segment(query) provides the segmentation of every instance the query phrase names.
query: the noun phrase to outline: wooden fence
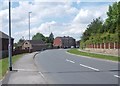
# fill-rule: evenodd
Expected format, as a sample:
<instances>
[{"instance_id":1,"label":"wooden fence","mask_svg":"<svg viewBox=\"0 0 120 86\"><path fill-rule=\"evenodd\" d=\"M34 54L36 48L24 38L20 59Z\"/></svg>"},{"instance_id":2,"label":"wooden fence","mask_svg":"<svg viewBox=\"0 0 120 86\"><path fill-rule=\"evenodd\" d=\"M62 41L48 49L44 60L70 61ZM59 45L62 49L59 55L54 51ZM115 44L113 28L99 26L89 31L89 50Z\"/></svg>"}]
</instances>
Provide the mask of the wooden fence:
<instances>
[{"instance_id":1,"label":"wooden fence","mask_svg":"<svg viewBox=\"0 0 120 86\"><path fill-rule=\"evenodd\" d=\"M12 56L15 55L19 54L28 53L30 51L28 50L13 50L12 52ZM0 58L1 59L8 57L8 50L4 50L6 51L1 51L0 54L1 55Z\"/></svg>"}]
</instances>

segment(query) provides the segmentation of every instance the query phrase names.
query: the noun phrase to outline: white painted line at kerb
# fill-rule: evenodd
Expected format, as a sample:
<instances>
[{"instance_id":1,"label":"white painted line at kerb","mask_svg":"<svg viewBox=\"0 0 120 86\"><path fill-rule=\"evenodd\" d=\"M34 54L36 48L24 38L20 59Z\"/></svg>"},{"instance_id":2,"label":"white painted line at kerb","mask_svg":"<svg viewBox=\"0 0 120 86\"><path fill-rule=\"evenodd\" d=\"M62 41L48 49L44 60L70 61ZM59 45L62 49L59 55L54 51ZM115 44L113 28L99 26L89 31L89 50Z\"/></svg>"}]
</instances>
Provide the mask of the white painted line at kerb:
<instances>
[{"instance_id":1,"label":"white painted line at kerb","mask_svg":"<svg viewBox=\"0 0 120 86\"><path fill-rule=\"evenodd\" d=\"M97 71L101 71L100 70L92 67L81 64L79 65L90 69Z\"/></svg>"},{"instance_id":2,"label":"white painted line at kerb","mask_svg":"<svg viewBox=\"0 0 120 86\"><path fill-rule=\"evenodd\" d=\"M73 63L76 63L74 61L66 59L66 61Z\"/></svg>"},{"instance_id":3,"label":"white painted line at kerb","mask_svg":"<svg viewBox=\"0 0 120 86\"><path fill-rule=\"evenodd\" d=\"M120 76L116 75L113 75L117 78L120 78Z\"/></svg>"},{"instance_id":4,"label":"white painted line at kerb","mask_svg":"<svg viewBox=\"0 0 120 86\"><path fill-rule=\"evenodd\" d=\"M45 78L43 74L41 72L37 72L44 78Z\"/></svg>"}]
</instances>

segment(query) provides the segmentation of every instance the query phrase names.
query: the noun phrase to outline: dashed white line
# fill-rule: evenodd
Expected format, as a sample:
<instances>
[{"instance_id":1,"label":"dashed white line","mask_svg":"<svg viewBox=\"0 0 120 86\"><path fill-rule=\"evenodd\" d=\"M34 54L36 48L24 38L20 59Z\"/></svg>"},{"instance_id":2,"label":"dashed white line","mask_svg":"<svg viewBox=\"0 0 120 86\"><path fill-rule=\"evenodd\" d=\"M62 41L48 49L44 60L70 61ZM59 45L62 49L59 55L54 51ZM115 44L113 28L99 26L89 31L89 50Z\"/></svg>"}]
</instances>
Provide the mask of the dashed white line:
<instances>
[{"instance_id":1,"label":"dashed white line","mask_svg":"<svg viewBox=\"0 0 120 86\"><path fill-rule=\"evenodd\" d=\"M43 74L41 72L37 72L44 78L45 78Z\"/></svg>"},{"instance_id":2,"label":"dashed white line","mask_svg":"<svg viewBox=\"0 0 120 86\"><path fill-rule=\"evenodd\" d=\"M116 75L114 75L115 77L120 78L120 76Z\"/></svg>"},{"instance_id":3,"label":"dashed white line","mask_svg":"<svg viewBox=\"0 0 120 86\"><path fill-rule=\"evenodd\" d=\"M66 61L73 63L76 63L74 61L66 59Z\"/></svg>"},{"instance_id":4,"label":"dashed white line","mask_svg":"<svg viewBox=\"0 0 120 86\"><path fill-rule=\"evenodd\" d=\"M81 64L79 65L90 69L97 71L101 71L100 70L92 67Z\"/></svg>"}]
</instances>

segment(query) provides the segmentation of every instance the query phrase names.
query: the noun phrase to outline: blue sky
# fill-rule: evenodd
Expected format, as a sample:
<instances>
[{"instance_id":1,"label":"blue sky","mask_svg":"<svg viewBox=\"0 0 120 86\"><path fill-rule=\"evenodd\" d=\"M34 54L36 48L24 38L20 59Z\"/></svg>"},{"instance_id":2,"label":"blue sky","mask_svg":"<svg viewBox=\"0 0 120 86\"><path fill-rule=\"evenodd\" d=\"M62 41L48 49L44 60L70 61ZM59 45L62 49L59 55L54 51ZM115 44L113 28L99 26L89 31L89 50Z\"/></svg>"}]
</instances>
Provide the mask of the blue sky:
<instances>
[{"instance_id":1,"label":"blue sky","mask_svg":"<svg viewBox=\"0 0 120 86\"><path fill-rule=\"evenodd\" d=\"M25 37L23 38L28 39L28 12L31 11L31 37L38 32L39 32L45 35L45 36L49 36L49 35L52 31L55 37L60 36L71 36L78 40L80 39L80 37L85 30L87 26L92 20L96 18L101 17L102 20L104 20L107 18L106 13L108 9L109 5L110 5L114 2L83 2L80 0L80 2L41 2L36 1L38 0L33 0L27 1L29 0L24 1L18 0L20 1L12 2L12 37L14 37L16 43L20 38ZM0 29L2 31L8 34L8 2L6 1L2 1L1 3L0 1L0 6L2 3L2 9L0 9L0 16L2 21L0 22L1 24L2 29Z\"/></svg>"}]
</instances>

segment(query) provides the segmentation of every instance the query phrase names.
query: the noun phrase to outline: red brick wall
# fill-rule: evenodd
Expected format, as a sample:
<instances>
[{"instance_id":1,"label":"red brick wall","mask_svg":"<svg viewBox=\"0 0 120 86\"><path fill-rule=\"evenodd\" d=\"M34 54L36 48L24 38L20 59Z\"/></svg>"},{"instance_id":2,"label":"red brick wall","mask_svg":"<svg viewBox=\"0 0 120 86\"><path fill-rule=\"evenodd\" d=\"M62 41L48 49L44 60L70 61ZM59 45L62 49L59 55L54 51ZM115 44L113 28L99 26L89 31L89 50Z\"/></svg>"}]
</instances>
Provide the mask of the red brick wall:
<instances>
[{"instance_id":1,"label":"red brick wall","mask_svg":"<svg viewBox=\"0 0 120 86\"><path fill-rule=\"evenodd\" d=\"M114 43L110 43L110 49L114 49Z\"/></svg>"},{"instance_id":2,"label":"red brick wall","mask_svg":"<svg viewBox=\"0 0 120 86\"><path fill-rule=\"evenodd\" d=\"M102 43L102 49L104 49L104 43Z\"/></svg>"},{"instance_id":3,"label":"red brick wall","mask_svg":"<svg viewBox=\"0 0 120 86\"><path fill-rule=\"evenodd\" d=\"M119 42L118 47L120 50L120 44Z\"/></svg>"},{"instance_id":4,"label":"red brick wall","mask_svg":"<svg viewBox=\"0 0 120 86\"><path fill-rule=\"evenodd\" d=\"M55 38L53 44L53 46L61 46L62 45L61 41L62 43L61 38Z\"/></svg>"},{"instance_id":5,"label":"red brick wall","mask_svg":"<svg viewBox=\"0 0 120 86\"><path fill-rule=\"evenodd\" d=\"M120 49L120 43L116 43L114 44L114 42L111 42L111 43L105 43L105 46L104 46L104 43L101 43L102 44L98 43L98 44L94 44L94 47L93 47L93 44L90 44L86 46L87 48L100 48L100 44L102 49L104 49L104 47L105 47L105 49L109 49L110 46L110 49L114 49L115 48L115 49ZM115 45L115 46L114 46Z\"/></svg>"},{"instance_id":6,"label":"red brick wall","mask_svg":"<svg viewBox=\"0 0 120 86\"><path fill-rule=\"evenodd\" d=\"M106 49L110 48L109 47L109 43L105 43Z\"/></svg>"},{"instance_id":7,"label":"red brick wall","mask_svg":"<svg viewBox=\"0 0 120 86\"><path fill-rule=\"evenodd\" d=\"M100 43L98 43L98 48L100 48Z\"/></svg>"}]
</instances>

